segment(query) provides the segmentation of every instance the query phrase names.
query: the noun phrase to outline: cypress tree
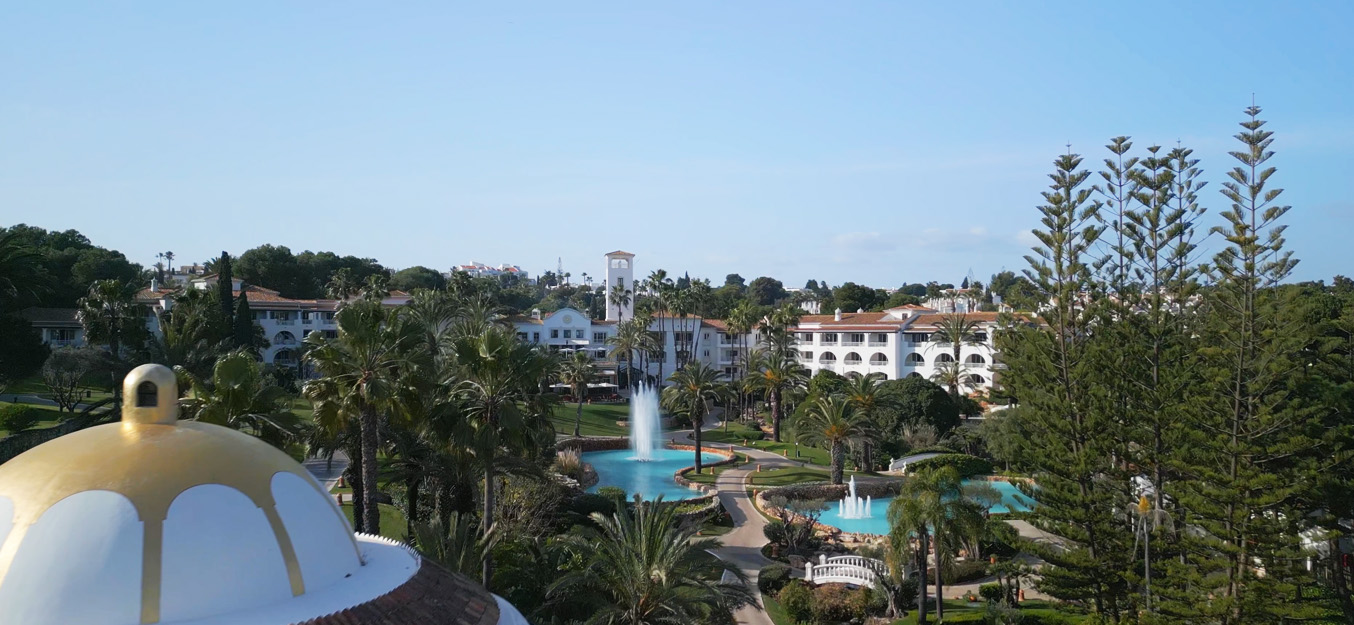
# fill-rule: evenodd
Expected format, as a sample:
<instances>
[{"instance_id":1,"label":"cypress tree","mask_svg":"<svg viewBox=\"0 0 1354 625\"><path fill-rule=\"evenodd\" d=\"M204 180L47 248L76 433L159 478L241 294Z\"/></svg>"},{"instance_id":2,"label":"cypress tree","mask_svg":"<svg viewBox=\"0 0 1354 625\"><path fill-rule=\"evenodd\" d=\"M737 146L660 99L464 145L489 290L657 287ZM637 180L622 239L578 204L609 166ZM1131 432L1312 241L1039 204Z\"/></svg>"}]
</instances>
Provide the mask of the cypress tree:
<instances>
[{"instance_id":1,"label":"cypress tree","mask_svg":"<svg viewBox=\"0 0 1354 625\"><path fill-rule=\"evenodd\" d=\"M255 327L253 320L252 313L247 294L242 291L237 301L237 306L234 312L232 331L232 340L235 348L247 348L252 350L255 346Z\"/></svg>"},{"instance_id":2,"label":"cypress tree","mask_svg":"<svg viewBox=\"0 0 1354 625\"><path fill-rule=\"evenodd\" d=\"M1041 327L1015 326L1000 333L997 340L1008 368L1003 382L1020 403L1029 419L1029 439L1021 441L1023 457L1029 458L1038 487L1025 490L1037 503L1031 522L1041 530L1069 539L1065 547L1030 546L1048 565L1041 570L1041 589L1057 598L1088 601L1097 613L1117 620L1127 587L1124 575L1132 545L1130 527L1119 511L1127 510L1128 498L1123 481L1104 478L1114 473L1113 458L1120 439L1115 426L1095 404L1099 396L1100 364L1090 356L1094 300L1096 296L1094 249L1102 233L1097 214L1101 204L1091 200L1092 189L1084 185L1090 173L1079 168L1083 159L1071 153L1056 160L1051 189L1043 194L1047 204L1040 207L1042 229L1033 231L1040 243L1026 259L1030 267L1024 273L1049 303Z\"/></svg>"},{"instance_id":3,"label":"cypress tree","mask_svg":"<svg viewBox=\"0 0 1354 625\"><path fill-rule=\"evenodd\" d=\"M224 250L216 264L218 298L221 308L221 313L224 328L234 328L233 278L232 273L231 258Z\"/></svg>"}]
</instances>

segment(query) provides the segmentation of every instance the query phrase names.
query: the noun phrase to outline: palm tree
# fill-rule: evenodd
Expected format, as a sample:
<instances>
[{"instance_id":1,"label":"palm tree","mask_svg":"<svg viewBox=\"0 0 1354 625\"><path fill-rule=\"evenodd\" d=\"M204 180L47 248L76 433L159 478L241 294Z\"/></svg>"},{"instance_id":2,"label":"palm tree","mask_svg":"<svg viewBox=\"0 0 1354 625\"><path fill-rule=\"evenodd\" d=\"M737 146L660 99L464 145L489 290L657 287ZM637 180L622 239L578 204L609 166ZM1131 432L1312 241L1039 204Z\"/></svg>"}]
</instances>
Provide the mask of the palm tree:
<instances>
[{"instance_id":1,"label":"palm tree","mask_svg":"<svg viewBox=\"0 0 1354 625\"><path fill-rule=\"evenodd\" d=\"M530 346L518 342L510 329L495 327L478 336L462 336L456 342L457 368L446 381L455 387L455 395L463 404L466 419L461 444L475 455L484 477L482 529L487 534L494 522L495 486L500 461L508 451L524 449L538 443L537 433L544 430L533 419L544 419L541 413L549 407L536 403L541 397L540 386L550 361ZM482 582L487 587L492 582L493 560L486 555L482 572Z\"/></svg>"},{"instance_id":2,"label":"palm tree","mask_svg":"<svg viewBox=\"0 0 1354 625\"><path fill-rule=\"evenodd\" d=\"M618 361L618 365L623 362L626 366L624 370L627 372L627 385L633 389L636 386L633 373L633 356L636 350L640 349L641 336L635 332L633 323L622 322L617 324L617 333L607 338L606 343L611 346L609 357L614 358Z\"/></svg>"},{"instance_id":3,"label":"palm tree","mask_svg":"<svg viewBox=\"0 0 1354 625\"><path fill-rule=\"evenodd\" d=\"M948 386L953 399L958 402L960 389L967 384L963 374L964 368L961 363L962 346L980 346L984 344L977 339L976 332L979 322L962 313L952 313L943 316L937 324L932 338L942 346L946 345L950 346L953 362L942 368L942 372L948 368L949 373L937 374L937 378L945 380L942 384Z\"/></svg>"},{"instance_id":4,"label":"palm tree","mask_svg":"<svg viewBox=\"0 0 1354 625\"><path fill-rule=\"evenodd\" d=\"M192 395L181 401L187 418L247 432L279 448L297 439L302 431L301 421L290 409L291 396L282 388L268 383L263 376L258 363L251 355L243 352L232 352L216 362L209 380L201 381L196 379L192 380Z\"/></svg>"},{"instance_id":5,"label":"palm tree","mask_svg":"<svg viewBox=\"0 0 1354 625\"><path fill-rule=\"evenodd\" d=\"M916 532L919 541L920 609L918 623L926 623L926 572L928 555L933 549L936 575L937 619L943 621L943 591L942 570L953 561L954 554L960 544L981 532L984 525L985 509L977 500L990 498L990 493L977 494L975 490L967 489L955 468L947 466L920 470L905 481L899 494L890 505L888 515L893 532L901 532L904 538L908 532Z\"/></svg>"},{"instance_id":6,"label":"palm tree","mask_svg":"<svg viewBox=\"0 0 1354 625\"><path fill-rule=\"evenodd\" d=\"M591 358L585 351L575 351L571 358L564 362L560 371L560 378L561 382L570 386L577 401L576 417L573 434L574 437L581 437L581 419L583 403L588 391L588 385L596 375L596 367Z\"/></svg>"},{"instance_id":7,"label":"palm tree","mask_svg":"<svg viewBox=\"0 0 1354 625\"><path fill-rule=\"evenodd\" d=\"M616 305L618 309L617 322L623 321L623 314L624 308L630 304L632 300L632 292L620 284L612 285L608 295L611 304Z\"/></svg>"},{"instance_id":8,"label":"palm tree","mask_svg":"<svg viewBox=\"0 0 1354 625\"><path fill-rule=\"evenodd\" d=\"M710 402L718 401L720 393L722 372L697 361L686 367L675 372L668 378L673 385L663 390L662 399L665 407L672 413L687 415L692 421L695 442L694 467L697 474L701 473L702 433L703 421L709 410Z\"/></svg>"},{"instance_id":9,"label":"palm tree","mask_svg":"<svg viewBox=\"0 0 1354 625\"><path fill-rule=\"evenodd\" d=\"M587 623L597 625L675 625L693 623L730 622L734 610L755 600L741 571L728 568L708 552L721 544L716 538L696 538L697 527L683 527L676 519L677 506L663 504L661 497L650 503L637 502L632 516L619 507L615 514L592 513L591 518L601 529L598 537L569 537L575 549L586 557L586 566L565 575L548 590L551 597L586 597L595 602L595 609ZM735 583L722 583L725 574L734 575Z\"/></svg>"},{"instance_id":10,"label":"palm tree","mask_svg":"<svg viewBox=\"0 0 1354 625\"><path fill-rule=\"evenodd\" d=\"M345 267L339 269L332 275L325 288L326 294L329 298L342 301L350 299L353 295L357 294L361 286L360 282L354 277L350 269Z\"/></svg>"},{"instance_id":11,"label":"palm tree","mask_svg":"<svg viewBox=\"0 0 1354 625\"><path fill-rule=\"evenodd\" d=\"M790 389L807 384L808 376L803 367L798 364L797 359L789 355L772 351L760 351L754 356L753 363L750 367L754 372L755 387L767 393L770 403L773 428L773 439L776 443L781 441L780 433L783 408L782 404L783 394Z\"/></svg>"},{"instance_id":12,"label":"palm tree","mask_svg":"<svg viewBox=\"0 0 1354 625\"><path fill-rule=\"evenodd\" d=\"M752 330L756 321L755 311L747 301L742 301L728 314L726 322L728 332L735 340L739 351L737 361L738 381L740 390L748 372L748 355L746 337ZM745 394L739 392L738 410L739 416L743 416Z\"/></svg>"},{"instance_id":13,"label":"palm tree","mask_svg":"<svg viewBox=\"0 0 1354 625\"><path fill-rule=\"evenodd\" d=\"M830 450L831 484L842 484L843 478L845 448L848 443L856 441L868 435L872 431L866 418L854 410L852 404L843 397L821 397L807 408L795 426L797 441L805 444L826 446Z\"/></svg>"},{"instance_id":14,"label":"palm tree","mask_svg":"<svg viewBox=\"0 0 1354 625\"><path fill-rule=\"evenodd\" d=\"M872 429L878 430L880 418L887 402L880 392L880 382L884 377L882 373L873 373L866 375L850 375L842 392L856 413L862 416ZM868 471L873 470L873 454L874 438L864 436L861 440L864 469Z\"/></svg>"},{"instance_id":15,"label":"palm tree","mask_svg":"<svg viewBox=\"0 0 1354 625\"><path fill-rule=\"evenodd\" d=\"M650 293L651 311L657 319L659 333L662 338L658 347L659 350L666 352L666 337L665 322L671 317L672 286L667 277L667 272L661 268L653 271L644 283L646 288ZM659 368L658 375L660 379L664 379L666 355L658 363Z\"/></svg>"},{"instance_id":16,"label":"palm tree","mask_svg":"<svg viewBox=\"0 0 1354 625\"><path fill-rule=\"evenodd\" d=\"M146 360L170 367L180 374L182 388L188 388L194 380L200 380L211 375L214 364L220 356L230 350L232 342L222 324L218 307L207 291L191 289L175 297L172 310L156 312L159 333L152 335L146 343Z\"/></svg>"},{"instance_id":17,"label":"palm tree","mask_svg":"<svg viewBox=\"0 0 1354 625\"><path fill-rule=\"evenodd\" d=\"M329 341L316 331L305 338L305 356L322 377L307 383L304 394L316 404L317 413L323 410L334 415L356 416L359 420L363 507L365 518L359 520L364 533L379 535L378 483L379 412L396 409L408 381L403 375L411 363L410 351L420 337L414 325L403 322L396 313L374 302L362 301L352 303L341 309L335 317L338 328L338 338Z\"/></svg>"}]
</instances>

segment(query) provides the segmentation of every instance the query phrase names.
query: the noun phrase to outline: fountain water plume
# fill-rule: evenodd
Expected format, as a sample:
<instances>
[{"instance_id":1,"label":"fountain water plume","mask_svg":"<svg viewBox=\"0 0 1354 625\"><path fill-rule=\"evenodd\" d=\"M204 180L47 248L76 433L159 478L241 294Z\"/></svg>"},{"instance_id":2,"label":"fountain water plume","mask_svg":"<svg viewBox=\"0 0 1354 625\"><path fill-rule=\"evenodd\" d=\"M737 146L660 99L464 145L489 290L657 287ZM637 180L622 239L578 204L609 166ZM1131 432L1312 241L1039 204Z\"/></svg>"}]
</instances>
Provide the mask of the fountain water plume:
<instances>
[{"instance_id":1,"label":"fountain water plume","mask_svg":"<svg viewBox=\"0 0 1354 625\"><path fill-rule=\"evenodd\" d=\"M655 459L655 453L659 446L661 435L659 400L658 390L646 385L638 388L632 395L629 409L630 445L634 460L647 461Z\"/></svg>"},{"instance_id":2,"label":"fountain water plume","mask_svg":"<svg viewBox=\"0 0 1354 625\"><path fill-rule=\"evenodd\" d=\"M862 500L857 494L856 486L854 476L852 476L849 483L847 496L840 501L838 513L839 517L845 519L867 519L872 518L871 502L871 497L868 496Z\"/></svg>"}]
</instances>

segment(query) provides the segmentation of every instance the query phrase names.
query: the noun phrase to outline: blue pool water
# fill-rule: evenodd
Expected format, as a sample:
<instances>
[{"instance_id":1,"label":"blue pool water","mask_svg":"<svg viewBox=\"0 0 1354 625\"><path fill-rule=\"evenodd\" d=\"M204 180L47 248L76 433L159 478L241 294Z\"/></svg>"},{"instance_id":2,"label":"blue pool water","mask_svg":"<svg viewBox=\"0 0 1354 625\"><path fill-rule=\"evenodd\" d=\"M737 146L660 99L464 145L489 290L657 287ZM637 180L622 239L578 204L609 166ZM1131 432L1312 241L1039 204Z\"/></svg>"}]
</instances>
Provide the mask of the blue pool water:
<instances>
[{"instance_id":1,"label":"blue pool water","mask_svg":"<svg viewBox=\"0 0 1354 625\"><path fill-rule=\"evenodd\" d=\"M599 483L587 490L595 493L600 487L615 486L624 489L629 497L638 492L646 500L652 500L661 494L666 502L699 496L701 492L677 484L673 477L675 472L684 467L693 466L694 451L661 449L655 451L656 459L646 462L632 460L633 452L627 449L621 450L582 453L583 460L593 466L599 477ZM702 452L702 463L712 463L724 460L723 456Z\"/></svg>"},{"instance_id":2,"label":"blue pool water","mask_svg":"<svg viewBox=\"0 0 1354 625\"><path fill-rule=\"evenodd\" d=\"M884 497L872 501L872 517L867 519L842 519L838 512L838 501L830 502L830 508L820 517L820 522L851 533L888 534L889 526L887 519L887 510L894 497ZM1034 503L1014 485L1008 482L979 480L967 480L964 484L985 485L991 486L1001 497L1001 501L988 507L991 513L1006 513L1012 511L1028 511Z\"/></svg>"}]
</instances>

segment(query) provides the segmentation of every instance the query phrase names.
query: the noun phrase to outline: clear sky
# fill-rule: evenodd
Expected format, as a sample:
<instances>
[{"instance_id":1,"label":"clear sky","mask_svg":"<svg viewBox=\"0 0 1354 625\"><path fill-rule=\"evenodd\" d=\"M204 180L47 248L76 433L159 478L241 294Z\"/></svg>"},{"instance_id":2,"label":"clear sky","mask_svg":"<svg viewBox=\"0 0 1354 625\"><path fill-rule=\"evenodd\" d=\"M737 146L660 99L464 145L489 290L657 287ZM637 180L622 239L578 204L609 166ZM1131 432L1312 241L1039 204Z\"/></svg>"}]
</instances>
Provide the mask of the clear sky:
<instances>
[{"instance_id":1,"label":"clear sky","mask_svg":"<svg viewBox=\"0 0 1354 625\"><path fill-rule=\"evenodd\" d=\"M395 268L419 264L442 269L468 261L518 264L535 275L563 258L567 272L599 274L603 253L620 247L637 254L637 268L712 277L773 275L796 287L809 278L883 286L1022 268L1051 161L1069 143L1095 166L1109 137L1127 133L1138 143L1195 146L1211 181L1203 196L1213 218L1224 204L1217 187L1242 111L1254 95L1277 134L1274 184L1285 188L1299 279L1350 274L1354 206L1348 183L1354 161L1354 2L777 2L617 2L373 3L319 2L9 3L0 7L0 224L23 222L52 229L75 228L147 265L166 249L185 262L268 243L369 256Z\"/></svg>"}]
</instances>

